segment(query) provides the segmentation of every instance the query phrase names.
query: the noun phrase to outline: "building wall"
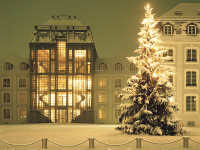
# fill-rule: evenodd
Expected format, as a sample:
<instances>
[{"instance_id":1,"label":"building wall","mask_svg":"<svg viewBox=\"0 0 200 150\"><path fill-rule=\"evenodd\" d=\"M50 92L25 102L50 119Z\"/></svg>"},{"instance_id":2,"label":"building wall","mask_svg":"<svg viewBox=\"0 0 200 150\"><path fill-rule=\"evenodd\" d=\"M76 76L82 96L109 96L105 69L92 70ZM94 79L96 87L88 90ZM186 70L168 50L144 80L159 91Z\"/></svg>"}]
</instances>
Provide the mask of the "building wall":
<instances>
[{"instance_id":1,"label":"building wall","mask_svg":"<svg viewBox=\"0 0 200 150\"><path fill-rule=\"evenodd\" d=\"M123 55L125 54L121 54L113 58L106 59L100 58L99 57L96 61L95 69L94 82L94 122L97 123L102 123L102 124L106 123L110 124L111 123L119 123L118 118L119 113L121 109L120 109L119 105L123 103L127 103L129 101L121 101L118 97L118 100L115 100L117 95L118 95L122 88L127 86L127 81L130 76L136 74L137 71L135 67L135 69L131 71L130 68L130 64L126 58L127 56L131 56L134 54L129 54ZM115 70L115 66L118 62L122 65L122 69L118 71ZM106 70L101 70L100 66L103 62L106 66ZM101 97L101 93L105 93L105 102L102 102ZM121 81L121 85L115 85L116 80L117 80L120 79ZM102 84L102 79L103 80L107 83L104 87ZM101 110L105 110L105 115L101 115Z\"/></svg>"},{"instance_id":2,"label":"building wall","mask_svg":"<svg viewBox=\"0 0 200 150\"><path fill-rule=\"evenodd\" d=\"M25 71L20 70L20 65L23 61L24 62L28 64L28 59L19 58L18 56L14 55L1 55L0 64L0 92L0 123L28 123L28 112L30 103L29 98L30 100L29 94L30 96L29 89L30 89L29 84L29 67L27 70L23 70ZM10 93L10 103L5 103L3 99L4 97L4 93ZM19 87L19 79L22 78L26 80L26 87ZM10 80L10 87L4 87L3 80L5 78L9 78ZM5 67L5 63L7 62L13 64L12 70L6 70ZM19 98L20 93L26 93L25 95L27 99L23 102L20 101ZM5 119L4 116L4 109L10 109L10 115L6 116L9 118ZM25 110L25 112L21 112L20 108Z\"/></svg>"}]
</instances>

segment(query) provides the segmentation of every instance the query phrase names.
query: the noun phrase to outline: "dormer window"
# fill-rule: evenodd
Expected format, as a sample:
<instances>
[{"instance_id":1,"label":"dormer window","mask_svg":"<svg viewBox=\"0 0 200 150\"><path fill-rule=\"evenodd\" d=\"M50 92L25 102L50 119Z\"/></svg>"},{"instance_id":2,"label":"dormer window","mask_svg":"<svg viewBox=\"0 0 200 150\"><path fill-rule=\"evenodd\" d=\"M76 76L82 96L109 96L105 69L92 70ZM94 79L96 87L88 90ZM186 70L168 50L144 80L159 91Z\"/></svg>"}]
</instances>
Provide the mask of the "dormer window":
<instances>
[{"instance_id":1,"label":"dormer window","mask_svg":"<svg viewBox=\"0 0 200 150\"><path fill-rule=\"evenodd\" d=\"M20 65L20 70L23 71L27 70L28 68L28 64L27 64L24 62L23 61Z\"/></svg>"},{"instance_id":2,"label":"dormer window","mask_svg":"<svg viewBox=\"0 0 200 150\"><path fill-rule=\"evenodd\" d=\"M190 24L189 26L188 24L187 30L187 34L190 35L196 35L197 33L197 29L195 24Z\"/></svg>"},{"instance_id":3,"label":"dormer window","mask_svg":"<svg viewBox=\"0 0 200 150\"><path fill-rule=\"evenodd\" d=\"M131 65L130 63L130 71L137 71L137 67L132 63Z\"/></svg>"},{"instance_id":4,"label":"dormer window","mask_svg":"<svg viewBox=\"0 0 200 150\"><path fill-rule=\"evenodd\" d=\"M174 15L182 15L182 12L180 10L176 10L178 11L175 11Z\"/></svg>"},{"instance_id":5,"label":"dormer window","mask_svg":"<svg viewBox=\"0 0 200 150\"><path fill-rule=\"evenodd\" d=\"M11 63L7 62L4 64L4 69L7 70L12 70L13 66Z\"/></svg>"},{"instance_id":6,"label":"dormer window","mask_svg":"<svg viewBox=\"0 0 200 150\"><path fill-rule=\"evenodd\" d=\"M105 71L107 67L106 68L106 64L102 63L99 65L99 70L104 71Z\"/></svg>"},{"instance_id":7,"label":"dormer window","mask_svg":"<svg viewBox=\"0 0 200 150\"><path fill-rule=\"evenodd\" d=\"M164 25L163 30L164 35L172 35L172 25Z\"/></svg>"},{"instance_id":8,"label":"dormer window","mask_svg":"<svg viewBox=\"0 0 200 150\"><path fill-rule=\"evenodd\" d=\"M122 64L118 63L116 64L115 65L115 71L121 71L122 69Z\"/></svg>"}]
</instances>

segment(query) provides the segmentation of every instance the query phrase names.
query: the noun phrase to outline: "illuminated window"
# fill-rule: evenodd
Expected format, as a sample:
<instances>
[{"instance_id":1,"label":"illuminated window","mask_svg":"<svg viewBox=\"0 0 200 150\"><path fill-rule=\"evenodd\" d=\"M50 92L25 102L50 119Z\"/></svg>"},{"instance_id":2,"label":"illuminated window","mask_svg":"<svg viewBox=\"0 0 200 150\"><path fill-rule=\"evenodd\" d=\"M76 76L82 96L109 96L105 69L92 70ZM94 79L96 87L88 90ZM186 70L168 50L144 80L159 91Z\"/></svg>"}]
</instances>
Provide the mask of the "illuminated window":
<instances>
[{"instance_id":1,"label":"illuminated window","mask_svg":"<svg viewBox=\"0 0 200 150\"><path fill-rule=\"evenodd\" d=\"M64 75L58 75L58 89L66 89L66 76Z\"/></svg>"},{"instance_id":2,"label":"illuminated window","mask_svg":"<svg viewBox=\"0 0 200 150\"><path fill-rule=\"evenodd\" d=\"M99 65L99 70L101 71L105 71L107 67L106 64L102 63Z\"/></svg>"},{"instance_id":3,"label":"illuminated window","mask_svg":"<svg viewBox=\"0 0 200 150\"><path fill-rule=\"evenodd\" d=\"M115 97L114 102L116 103L120 103L122 101L120 100L122 99L118 98L118 94L114 93Z\"/></svg>"},{"instance_id":4,"label":"illuminated window","mask_svg":"<svg viewBox=\"0 0 200 150\"><path fill-rule=\"evenodd\" d=\"M31 82L32 86L32 89L35 89L35 75L33 75L32 78L32 84Z\"/></svg>"},{"instance_id":5,"label":"illuminated window","mask_svg":"<svg viewBox=\"0 0 200 150\"><path fill-rule=\"evenodd\" d=\"M57 106L66 106L66 92L57 92Z\"/></svg>"},{"instance_id":6,"label":"illuminated window","mask_svg":"<svg viewBox=\"0 0 200 150\"><path fill-rule=\"evenodd\" d=\"M173 62L173 54L173 49L169 49L166 53L163 53L163 57L165 57L170 56L172 59L171 60L167 60Z\"/></svg>"},{"instance_id":7,"label":"illuminated window","mask_svg":"<svg viewBox=\"0 0 200 150\"><path fill-rule=\"evenodd\" d=\"M99 109L99 119L106 119L106 109Z\"/></svg>"},{"instance_id":8,"label":"illuminated window","mask_svg":"<svg viewBox=\"0 0 200 150\"><path fill-rule=\"evenodd\" d=\"M26 78L20 78L19 81L19 87L26 87Z\"/></svg>"},{"instance_id":9,"label":"illuminated window","mask_svg":"<svg viewBox=\"0 0 200 150\"><path fill-rule=\"evenodd\" d=\"M54 122L55 122L55 108L53 107L51 107L51 121Z\"/></svg>"},{"instance_id":10,"label":"illuminated window","mask_svg":"<svg viewBox=\"0 0 200 150\"><path fill-rule=\"evenodd\" d=\"M50 68L49 61L49 50L38 50L37 57L38 62L37 65L38 73L49 73L49 66Z\"/></svg>"},{"instance_id":11,"label":"illuminated window","mask_svg":"<svg viewBox=\"0 0 200 150\"><path fill-rule=\"evenodd\" d=\"M106 78L100 78L99 81L99 88L106 88L106 83L107 85L106 80L107 82Z\"/></svg>"},{"instance_id":12,"label":"illuminated window","mask_svg":"<svg viewBox=\"0 0 200 150\"><path fill-rule=\"evenodd\" d=\"M72 92L68 92L68 106L72 106Z\"/></svg>"},{"instance_id":13,"label":"illuminated window","mask_svg":"<svg viewBox=\"0 0 200 150\"><path fill-rule=\"evenodd\" d=\"M10 119L11 117L11 109L7 108L6 108L4 109L3 110L3 119Z\"/></svg>"},{"instance_id":14,"label":"illuminated window","mask_svg":"<svg viewBox=\"0 0 200 150\"><path fill-rule=\"evenodd\" d=\"M35 50L31 50L31 59L35 59Z\"/></svg>"},{"instance_id":15,"label":"illuminated window","mask_svg":"<svg viewBox=\"0 0 200 150\"><path fill-rule=\"evenodd\" d=\"M51 92L51 106L55 106L55 92Z\"/></svg>"},{"instance_id":16,"label":"illuminated window","mask_svg":"<svg viewBox=\"0 0 200 150\"><path fill-rule=\"evenodd\" d=\"M51 73L55 73L55 61L51 61Z\"/></svg>"},{"instance_id":17,"label":"illuminated window","mask_svg":"<svg viewBox=\"0 0 200 150\"><path fill-rule=\"evenodd\" d=\"M34 73L36 72L36 62L31 62L31 72Z\"/></svg>"},{"instance_id":18,"label":"illuminated window","mask_svg":"<svg viewBox=\"0 0 200 150\"><path fill-rule=\"evenodd\" d=\"M10 78L3 78L3 87L10 87Z\"/></svg>"},{"instance_id":19,"label":"illuminated window","mask_svg":"<svg viewBox=\"0 0 200 150\"><path fill-rule=\"evenodd\" d=\"M91 50L88 50L88 58L90 61L91 57Z\"/></svg>"},{"instance_id":20,"label":"illuminated window","mask_svg":"<svg viewBox=\"0 0 200 150\"><path fill-rule=\"evenodd\" d=\"M130 71L137 71L137 67L132 63L131 65L130 63Z\"/></svg>"},{"instance_id":21,"label":"illuminated window","mask_svg":"<svg viewBox=\"0 0 200 150\"><path fill-rule=\"evenodd\" d=\"M88 62L88 73L91 73L91 62Z\"/></svg>"},{"instance_id":22,"label":"illuminated window","mask_svg":"<svg viewBox=\"0 0 200 150\"><path fill-rule=\"evenodd\" d=\"M194 71L187 71L186 74L186 86L197 86L196 79L196 72Z\"/></svg>"},{"instance_id":23,"label":"illuminated window","mask_svg":"<svg viewBox=\"0 0 200 150\"><path fill-rule=\"evenodd\" d=\"M187 57L186 61L189 62L197 62L197 50L195 49L187 49Z\"/></svg>"},{"instance_id":24,"label":"illuminated window","mask_svg":"<svg viewBox=\"0 0 200 150\"><path fill-rule=\"evenodd\" d=\"M90 76L88 76L88 89L92 90L90 89L92 89L92 77Z\"/></svg>"},{"instance_id":25,"label":"illuminated window","mask_svg":"<svg viewBox=\"0 0 200 150\"><path fill-rule=\"evenodd\" d=\"M75 57L74 64L75 70L74 68L75 73L86 73L86 50L75 50Z\"/></svg>"},{"instance_id":26,"label":"illuminated window","mask_svg":"<svg viewBox=\"0 0 200 150\"><path fill-rule=\"evenodd\" d=\"M72 50L69 50L69 59L72 59Z\"/></svg>"},{"instance_id":27,"label":"illuminated window","mask_svg":"<svg viewBox=\"0 0 200 150\"><path fill-rule=\"evenodd\" d=\"M197 31L196 30L196 25L188 25L187 30L187 34L190 35L196 35Z\"/></svg>"},{"instance_id":28,"label":"illuminated window","mask_svg":"<svg viewBox=\"0 0 200 150\"><path fill-rule=\"evenodd\" d=\"M114 109L115 111L115 116L114 114L115 118L115 119L119 119L118 118L121 114L121 109Z\"/></svg>"},{"instance_id":29,"label":"illuminated window","mask_svg":"<svg viewBox=\"0 0 200 150\"><path fill-rule=\"evenodd\" d=\"M51 59L55 59L55 50L51 50Z\"/></svg>"},{"instance_id":30,"label":"illuminated window","mask_svg":"<svg viewBox=\"0 0 200 150\"><path fill-rule=\"evenodd\" d=\"M51 89L54 90L55 88L55 76L51 76Z\"/></svg>"},{"instance_id":31,"label":"illuminated window","mask_svg":"<svg viewBox=\"0 0 200 150\"><path fill-rule=\"evenodd\" d=\"M19 104L26 104L27 103L26 94L27 93L19 93Z\"/></svg>"},{"instance_id":32,"label":"illuminated window","mask_svg":"<svg viewBox=\"0 0 200 150\"><path fill-rule=\"evenodd\" d=\"M69 61L69 73L72 73L72 61Z\"/></svg>"},{"instance_id":33,"label":"illuminated window","mask_svg":"<svg viewBox=\"0 0 200 150\"><path fill-rule=\"evenodd\" d=\"M7 92L3 93L3 103L10 103L11 94Z\"/></svg>"},{"instance_id":34,"label":"illuminated window","mask_svg":"<svg viewBox=\"0 0 200 150\"><path fill-rule=\"evenodd\" d=\"M26 119L27 117L27 112L25 108L20 108L19 111L19 119Z\"/></svg>"},{"instance_id":35,"label":"illuminated window","mask_svg":"<svg viewBox=\"0 0 200 150\"><path fill-rule=\"evenodd\" d=\"M163 29L164 35L172 35L172 25L164 25Z\"/></svg>"},{"instance_id":36,"label":"illuminated window","mask_svg":"<svg viewBox=\"0 0 200 150\"><path fill-rule=\"evenodd\" d=\"M105 103L106 101L106 92L100 92L99 95L99 102L101 103Z\"/></svg>"},{"instance_id":37,"label":"illuminated window","mask_svg":"<svg viewBox=\"0 0 200 150\"><path fill-rule=\"evenodd\" d=\"M115 82L114 86L117 87L121 87L122 85L121 84L122 80L120 79L116 79L114 80Z\"/></svg>"},{"instance_id":38,"label":"illuminated window","mask_svg":"<svg viewBox=\"0 0 200 150\"><path fill-rule=\"evenodd\" d=\"M196 111L196 96L186 96L186 111Z\"/></svg>"},{"instance_id":39,"label":"illuminated window","mask_svg":"<svg viewBox=\"0 0 200 150\"><path fill-rule=\"evenodd\" d=\"M4 64L4 69L7 70L12 70L13 66L11 63L7 62Z\"/></svg>"},{"instance_id":40,"label":"illuminated window","mask_svg":"<svg viewBox=\"0 0 200 150\"><path fill-rule=\"evenodd\" d=\"M122 64L118 63L116 64L115 65L115 71L121 71L122 69Z\"/></svg>"},{"instance_id":41,"label":"illuminated window","mask_svg":"<svg viewBox=\"0 0 200 150\"><path fill-rule=\"evenodd\" d=\"M23 71L27 70L28 68L28 64L27 64L23 62L20 64L20 70Z\"/></svg>"}]
</instances>

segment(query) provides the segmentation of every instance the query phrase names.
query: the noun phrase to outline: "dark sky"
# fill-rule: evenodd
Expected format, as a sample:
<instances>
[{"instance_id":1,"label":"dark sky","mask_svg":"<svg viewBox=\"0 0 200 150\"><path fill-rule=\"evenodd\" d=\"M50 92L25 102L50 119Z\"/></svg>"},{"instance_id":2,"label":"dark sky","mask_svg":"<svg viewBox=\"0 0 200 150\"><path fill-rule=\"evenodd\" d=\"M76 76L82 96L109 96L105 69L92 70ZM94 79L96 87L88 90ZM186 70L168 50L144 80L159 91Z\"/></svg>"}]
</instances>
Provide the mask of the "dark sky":
<instances>
[{"instance_id":1,"label":"dark sky","mask_svg":"<svg viewBox=\"0 0 200 150\"><path fill-rule=\"evenodd\" d=\"M154 8L153 12L157 18L158 17L175 6L180 3L200 3L200 0L128 0L0 0L0 52L15 53L22 57L29 57L29 44L32 34L35 25L39 25L42 24L51 18L52 15L75 15L80 22L85 25L89 25L91 27L95 42L96 48L100 57L102 58L113 57L117 54L123 52L131 52L135 50L138 46L137 33L139 32L141 25L141 21L143 20L145 11L144 12L144 7L148 2Z\"/></svg>"}]
</instances>

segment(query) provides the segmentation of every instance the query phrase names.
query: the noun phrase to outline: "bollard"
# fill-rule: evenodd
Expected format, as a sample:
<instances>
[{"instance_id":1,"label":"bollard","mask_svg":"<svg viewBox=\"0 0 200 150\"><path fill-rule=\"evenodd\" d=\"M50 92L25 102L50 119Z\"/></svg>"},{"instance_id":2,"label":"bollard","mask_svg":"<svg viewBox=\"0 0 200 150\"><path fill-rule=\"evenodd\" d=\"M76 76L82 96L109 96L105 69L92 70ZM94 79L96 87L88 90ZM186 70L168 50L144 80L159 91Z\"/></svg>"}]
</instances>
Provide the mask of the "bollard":
<instances>
[{"instance_id":1,"label":"bollard","mask_svg":"<svg viewBox=\"0 0 200 150\"><path fill-rule=\"evenodd\" d=\"M141 148L141 142L142 138L141 137L137 137L139 138L136 138L136 148Z\"/></svg>"},{"instance_id":2,"label":"bollard","mask_svg":"<svg viewBox=\"0 0 200 150\"><path fill-rule=\"evenodd\" d=\"M189 146L189 137L188 136L184 136L183 139L183 148L188 148Z\"/></svg>"},{"instance_id":3,"label":"bollard","mask_svg":"<svg viewBox=\"0 0 200 150\"><path fill-rule=\"evenodd\" d=\"M94 139L95 138L91 137L89 139L89 149L94 149Z\"/></svg>"},{"instance_id":4,"label":"bollard","mask_svg":"<svg viewBox=\"0 0 200 150\"><path fill-rule=\"evenodd\" d=\"M47 138L43 138L42 141L42 149L47 149Z\"/></svg>"}]
</instances>

